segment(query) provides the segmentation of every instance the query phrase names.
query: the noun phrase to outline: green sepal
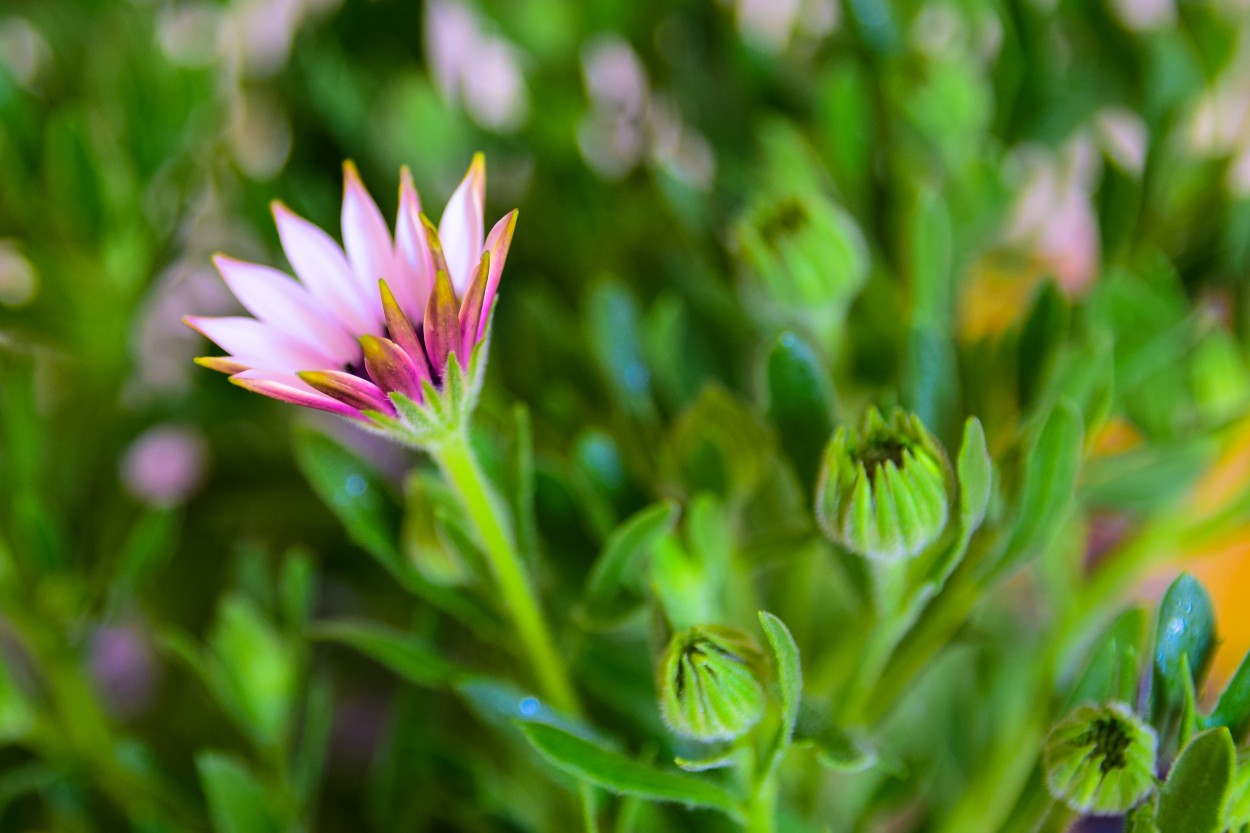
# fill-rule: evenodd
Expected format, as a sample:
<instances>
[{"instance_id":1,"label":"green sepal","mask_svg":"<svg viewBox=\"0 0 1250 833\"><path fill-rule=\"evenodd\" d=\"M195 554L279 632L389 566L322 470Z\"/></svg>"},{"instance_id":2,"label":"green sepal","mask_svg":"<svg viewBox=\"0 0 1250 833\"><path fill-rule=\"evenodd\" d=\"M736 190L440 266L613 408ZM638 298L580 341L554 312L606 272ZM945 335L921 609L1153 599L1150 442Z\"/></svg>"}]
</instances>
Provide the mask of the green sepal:
<instances>
[{"instance_id":1,"label":"green sepal","mask_svg":"<svg viewBox=\"0 0 1250 833\"><path fill-rule=\"evenodd\" d=\"M1160 792L1157 822L1160 833L1221 833L1225 802L1233 781L1235 762L1235 751L1231 736L1225 727L1205 731L1194 737L1182 750Z\"/></svg>"}]
</instances>

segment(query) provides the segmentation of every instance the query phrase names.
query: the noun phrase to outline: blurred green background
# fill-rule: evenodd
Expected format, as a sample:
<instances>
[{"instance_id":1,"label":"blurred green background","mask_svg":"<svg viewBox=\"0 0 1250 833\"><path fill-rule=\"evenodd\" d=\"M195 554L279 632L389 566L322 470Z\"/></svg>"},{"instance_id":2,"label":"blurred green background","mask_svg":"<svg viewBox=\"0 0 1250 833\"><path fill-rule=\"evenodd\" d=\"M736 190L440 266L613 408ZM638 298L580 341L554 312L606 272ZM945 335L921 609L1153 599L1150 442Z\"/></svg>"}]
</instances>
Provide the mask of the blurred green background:
<instances>
[{"instance_id":1,"label":"blurred green background","mask_svg":"<svg viewBox=\"0 0 1250 833\"><path fill-rule=\"evenodd\" d=\"M733 513L736 543L768 580L771 554L812 533L808 494L831 418L771 409L764 365L780 333L799 339L825 369L839 418L869 403L909 405L953 448L966 412L984 420L992 450L1010 450L1056 364L1088 369L1088 378L1061 377L1086 420L1085 520L1114 538L1182 498L1211 466L1237 452L1250 385L1245 342L1250 219L1250 9L1236 0L867 0L371 1L358 0L5 0L0 15L0 647L0 830L205 829L211 814L200 786L257 778L294 830L558 830L536 762L510 768L492 754L489 730L452 697L411 687L351 651L309 642L307 620L360 615L424 633L478 664L507 665L489 645L413 599L357 545L323 499L367 488L352 456L329 487L301 474L291 435L321 472L337 452L306 437L332 434L380 473L361 525L396 530L414 454L239 390L190 361L214 350L178 319L238 310L209 262L215 251L285 267L267 207L276 197L337 235L342 160L354 159L385 214L393 218L399 166L410 165L426 206L441 206L477 149L488 155L487 220L520 207L478 429L499 474L516 435L513 402L527 404L535 446L537 534L545 544L544 588L567 600L617 523L652 500L710 494ZM811 784L809 809L881 803L904 830L957 814L995 727L976 724L961 747L917 752L924 800L903 800L918 780L884 778L838 795ZM605 721L659 735L645 638L585 645L580 673ZM828 583L787 580L801 645L833 643L856 611L839 566ZM1248 538L1238 522L1226 525L1202 569L1231 595ZM956 720L979 653L949 658L970 667L930 700L930 721ZM1228 604L1226 676L1250 643L1250 616ZM682 829L682 812L657 813L648 829ZM1006 652L988 621L978 651ZM1207 494L1209 509L1241 488L1234 484ZM854 661L850 646L826 670Z\"/></svg>"}]
</instances>

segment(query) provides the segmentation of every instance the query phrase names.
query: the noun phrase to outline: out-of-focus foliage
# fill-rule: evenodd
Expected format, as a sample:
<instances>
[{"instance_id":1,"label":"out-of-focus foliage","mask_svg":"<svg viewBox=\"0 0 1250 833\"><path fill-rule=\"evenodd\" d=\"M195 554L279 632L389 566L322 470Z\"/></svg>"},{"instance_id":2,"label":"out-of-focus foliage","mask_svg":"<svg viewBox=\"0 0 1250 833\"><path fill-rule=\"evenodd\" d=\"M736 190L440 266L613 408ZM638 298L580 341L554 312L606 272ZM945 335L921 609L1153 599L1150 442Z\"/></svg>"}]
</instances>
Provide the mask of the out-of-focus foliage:
<instances>
[{"instance_id":1,"label":"out-of-focus foliage","mask_svg":"<svg viewBox=\"0 0 1250 833\"><path fill-rule=\"evenodd\" d=\"M1077 816L1047 792L1042 750L1051 726L1080 707L1119 703L1150 723L1173 774L1132 816L1133 830L1190 817L1211 831L1246 829L1250 637L1233 570L1208 557L1250 554L1250 295L1250 13L1237 0L634 0L341 0L9 0L0 6L0 831L594 830L790 830L1062 831ZM354 159L374 194L391 194L406 163L429 205L441 205L476 150L489 157L489 217L520 207L472 442L501 500L582 705L577 715L541 699L499 603L477 534L430 458L240 390L190 362L210 349L179 317L238 310L210 265L216 251L283 266L267 205L277 197L329 230L338 227L341 160ZM836 428L897 406L915 414L949 456L949 517L929 547L895 571L881 571L823 536L814 511L823 448ZM744 746L712 749L672 734L661 719L655 670L673 633L709 624L748 631L767 656L758 671L768 708ZM1215 602L1192 579L1174 585L1151 632L1158 574L1198 558Z\"/></svg>"}]
</instances>

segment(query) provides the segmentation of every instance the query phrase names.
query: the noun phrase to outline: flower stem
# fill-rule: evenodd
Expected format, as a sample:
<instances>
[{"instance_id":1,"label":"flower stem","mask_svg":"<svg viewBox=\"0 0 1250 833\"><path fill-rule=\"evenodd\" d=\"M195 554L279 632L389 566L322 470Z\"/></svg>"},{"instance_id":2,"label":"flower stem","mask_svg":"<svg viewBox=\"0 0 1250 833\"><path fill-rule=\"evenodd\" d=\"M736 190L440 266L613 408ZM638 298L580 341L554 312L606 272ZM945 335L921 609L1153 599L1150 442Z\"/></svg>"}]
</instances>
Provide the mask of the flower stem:
<instances>
[{"instance_id":1,"label":"flower stem","mask_svg":"<svg viewBox=\"0 0 1250 833\"><path fill-rule=\"evenodd\" d=\"M758 783L752 794L747 808L748 812L746 827L747 833L775 833L776 827L777 797L777 780L775 771L770 770Z\"/></svg>"},{"instance_id":2,"label":"flower stem","mask_svg":"<svg viewBox=\"0 0 1250 833\"><path fill-rule=\"evenodd\" d=\"M466 510L477 532L505 608L529 656L538 683L553 706L566 712L578 713L579 706L563 664L555 649L542 612L521 560L506 510L481 471L465 433L458 431L450 434L432 448L432 454Z\"/></svg>"}]
</instances>

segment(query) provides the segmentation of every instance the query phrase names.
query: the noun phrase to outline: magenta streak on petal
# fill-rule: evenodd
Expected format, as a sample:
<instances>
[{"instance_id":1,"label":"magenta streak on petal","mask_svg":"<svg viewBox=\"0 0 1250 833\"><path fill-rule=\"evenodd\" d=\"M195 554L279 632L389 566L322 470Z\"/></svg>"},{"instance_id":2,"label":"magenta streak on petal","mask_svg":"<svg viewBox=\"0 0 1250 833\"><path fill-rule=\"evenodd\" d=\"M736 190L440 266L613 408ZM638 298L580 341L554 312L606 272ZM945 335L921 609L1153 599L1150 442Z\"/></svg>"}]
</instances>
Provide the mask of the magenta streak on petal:
<instances>
[{"instance_id":1,"label":"magenta streak on petal","mask_svg":"<svg viewBox=\"0 0 1250 833\"><path fill-rule=\"evenodd\" d=\"M372 296L377 294L370 289L370 297L366 298L342 249L326 232L295 214L279 202L273 202L272 208L284 251L297 275L313 296L353 334L380 334L382 317L380 307L376 309Z\"/></svg>"},{"instance_id":2,"label":"magenta streak on petal","mask_svg":"<svg viewBox=\"0 0 1250 833\"><path fill-rule=\"evenodd\" d=\"M340 371L325 370L299 372L299 378L316 390L341 402L360 410L376 410L393 416L397 412L386 394L377 386L371 382L353 374Z\"/></svg>"},{"instance_id":3,"label":"magenta streak on petal","mask_svg":"<svg viewBox=\"0 0 1250 833\"><path fill-rule=\"evenodd\" d=\"M485 247L490 253L490 274L485 293L476 338L478 340L484 339L489 318L497 292L514 233L518 214L515 209L495 224L487 238Z\"/></svg>"},{"instance_id":4,"label":"magenta streak on petal","mask_svg":"<svg viewBox=\"0 0 1250 833\"><path fill-rule=\"evenodd\" d=\"M363 420L366 419L359 410L315 391L299 389L268 378L251 378L251 370L231 377L231 382L245 389L280 401Z\"/></svg>"},{"instance_id":5,"label":"magenta streak on petal","mask_svg":"<svg viewBox=\"0 0 1250 833\"><path fill-rule=\"evenodd\" d=\"M306 289L288 275L270 267L244 262L218 254L213 260L227 285L246 309L263 322L335 360L334 364L349 364L357 360L359 352L358 345L333 316L329 315L317 301L310 296Z\"/></svg>"},{"instance_id":6,"label":"magenta streak on petal","mask_svg":"<svg viewBox=\"0 0 1250 833\"><path fill-rule=\"evenodd\" d=\"M319 349L315 349L266 324L251 318L239 317L188 317L183 321L227 351L234 359L249 366L279 370L290 370L311 366L335 366L337 362L334 357Z\"/></svg>"},{"instance_id":7,"label":"magenta streak on petal","mask_svg":"<svg viewBox=\"0 0 1250 833\"><path fill-rule=\"evenodd\" d=\"M476 269L474 278L461 302L459 314L460 340L457 352L461 365L467 368L473 347L477 342L478 328L477 324L481 317L483 301L490 268L490 251L485 251Z\"/></svg>"},{"instance_id":8,"label":"magenta streak on petal","mask_svg":"<svg viewBox=\"0 0 1250 833\"><path fill-rule=\"evenodd\" d=\"M425 350L417 336L410 322L401 309L385 281L379 281L380 295L385 313L388 333L390 337L408 356L412 363L420 381L431 379L432 375Z\"/></svg>"},{"instance_id":9,"label":"magenta streak on petal","mask_svg":"<svg viewBox=\"0 0 1250 833\"><path fill-rule=\"evenodd\" d=\"M375 313L381 312L377 307L376 288L378 279L389 277L394 263L394 251L389 230L379 209L361 181L355 165L349 161L344 163L344 196L341 219L344 245L349 261L362 293L366 294Z\"/></svg>"},{"instance_id":10,"label":"magenta streak on petal","mask_svg":"<svg viewBox=\"0 0 1250 833\"><path fill-rule=\"evenodd\" d=\"M433 282L434 268L429 246L420 218L421 208L419 197L413 185L410 171L405 166L401 171L401 181L395 243L395 260L393 280L389 282L401 309L410 320L421 320Z\"/></svg>"},{"instance_id":11,"label":"magenta streak on petal","mask_svg":"<svg viewBox=\"0 0 1250 833\"><path fill-rule=\"evenodd\" d=\"M484 221L485 165L484 158L480 153L475 155L464 178L450 199L441 218L438 233L448 265L448 270L457 296L463 295L471 280L474 267L478 264L483 246Z\"/></svg>"}]
</instances>

